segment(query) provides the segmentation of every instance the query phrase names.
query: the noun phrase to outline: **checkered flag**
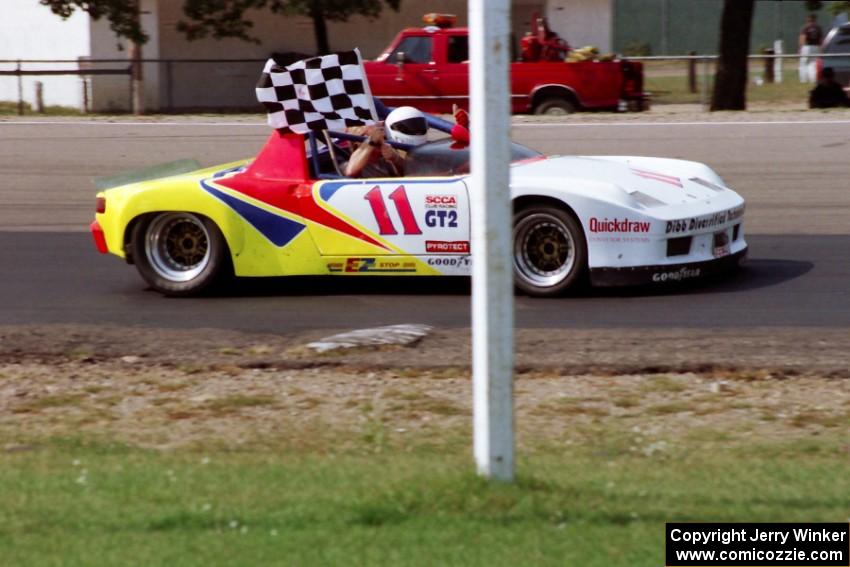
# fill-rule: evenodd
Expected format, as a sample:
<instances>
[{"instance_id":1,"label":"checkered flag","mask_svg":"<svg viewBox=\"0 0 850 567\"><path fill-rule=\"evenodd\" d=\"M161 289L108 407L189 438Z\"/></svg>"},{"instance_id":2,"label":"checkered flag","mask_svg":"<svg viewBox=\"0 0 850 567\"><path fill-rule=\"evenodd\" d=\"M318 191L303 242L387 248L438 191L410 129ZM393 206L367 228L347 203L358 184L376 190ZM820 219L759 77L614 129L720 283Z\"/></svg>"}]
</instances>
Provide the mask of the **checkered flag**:
<instances>
[{"instance_id":1,"label":"checkered flag","mask_svg":"<svg viewBox=\"0 0 850 567\"><path fill-rule=\"evenodd\" d=\"M349 126L357 126L373 123L377 117L368 82L363 69L359 50L355 50L302 60L287 66L281 66L272 59L268 60L256 89L257 99L267 108L269 125L276 129L303 134L311 130L343 130Z\"/></svg>"}]
</instances>

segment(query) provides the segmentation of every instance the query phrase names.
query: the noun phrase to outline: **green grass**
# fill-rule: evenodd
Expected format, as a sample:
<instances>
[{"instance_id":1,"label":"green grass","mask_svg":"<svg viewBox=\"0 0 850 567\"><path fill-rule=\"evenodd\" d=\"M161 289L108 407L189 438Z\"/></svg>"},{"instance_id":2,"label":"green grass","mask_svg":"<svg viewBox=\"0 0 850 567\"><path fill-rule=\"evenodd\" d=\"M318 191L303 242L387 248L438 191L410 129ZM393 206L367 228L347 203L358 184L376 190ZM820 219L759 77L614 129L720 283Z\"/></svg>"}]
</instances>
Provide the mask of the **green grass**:
<instances>
[{"instance_id":1,"label":"green grass","mask_svg":"<svg viewBox=\"0 0 850 567\"><path fill-rule=\"evenodd\" d=\"M663 566L663 530L665 521L845 521L850 513L850 476L843 474L849 458L840 438L703 451L699 441L660 447L657 451L635 450L633 439L601 432L592 443L531 448L519 453L518 482L513 485L488 484L474 475L465 436L444 440L442 444L388 443L379 454L358 448L328 454L267 448L155 451L81 441L44 441L29 451L0 453L0 553L3 565L394 565L642 565Z\"/></svg>"},{"instance_id":2,"label":"green grass","mask_svg":"<svg viewBox=\"0 0 850 567\"><path fill-rule=\"evenodd\" d=\"M83 114L80 110L73 107L63 106L57 105L45 106L44 112L40 114L35 112L29 103L24 103L24 115L74 115L74 116ZM14 101L0 101L0 116L5 115L18 115L18 103Z\"/></svg>"},{"instance_id":3,"label":"green grass","mask_svg":"<svg viewBox=\"0 0 850 567\"><path fill-rule=\"evenodd\" d=\"M645 89L653 94L652 101L656 104L668 104L699 103L701 99L701 83L698 84L697 93L689 93L686 76L655 76L646 78ZM800 84L794 76L780 84L764 84L760 86L753 83L751 78L747 88L747 102L798 102L802 104L808 104L808 95L814 84ZM710 81L707 93L710 100L713 80Z\"/></svg>"},{"instance_id":4,"label":"green grass","mask_svg":"<svg viewBox=\"0 0 850 567\"><path fill-rule=\"evenodd\" d=\"M677 379L671 376L665 375L658 375L646 379L642 385L641 390L646 393L676 393L681 392L687 389L686 385L681 379Z\"/></svg>"},{"instance_id":5,"label":"green grass","mask_svg":"<svg viewBox=\"0 0 850 567\"><path fill-rule=\"evenodd\" d=\"M653 94L653 104L667 104L700 103L704 79L708 81L706 92L710 100L714 79L714 64L709 66L707 78L701 63L697 65L697 93L689 92L687 77L687 62L669 61L644 61L645 81L644 88ZM815 86L811 84L801 84L798 79L798 64L796 60L789 60L784 63L783 82L757 85L755 81L757 77L764 77L765 73L764 63L760 60L751 60L748 74L747 101L767 103L772 102L807 104L809 91Z\"/></svg>"},{"instance_id":6,"label":"green grass","mask_svg":"<svg viewBox=\"0 0 850 567\"><path fill-rule=\"evenodd\" d=\"M236 411L245 408L274 405L276 401L274 397L266 395L259 396L255 395L232 395L208 401L205 405L206 408L214 412L226 413L232 411Z\"/></svg>"},{"instance_id":7,"label":"green grass","mask_svg":"<svg viewBox=\"0 0 850 567\"><path fill-rule=\"evenodd\" d=\"M691 403L674 401L650 406L644 411L651 415L664 415L687 412L688 411L693 411L693 406Z\"/></svg>"},{"instance_id":8,"label":"green grass","mask_svg":"<svg viewBox=\"0 0 850 567\"><path fill-rule=\"evenodd\" d=\"M37 411L45 409L79 405L84 399L83 394L61 394L57 395L49 395L39 398L34 399L28 403L20 405L15 408L15 413L25 413Z\"/></svg>"}]
</instances>

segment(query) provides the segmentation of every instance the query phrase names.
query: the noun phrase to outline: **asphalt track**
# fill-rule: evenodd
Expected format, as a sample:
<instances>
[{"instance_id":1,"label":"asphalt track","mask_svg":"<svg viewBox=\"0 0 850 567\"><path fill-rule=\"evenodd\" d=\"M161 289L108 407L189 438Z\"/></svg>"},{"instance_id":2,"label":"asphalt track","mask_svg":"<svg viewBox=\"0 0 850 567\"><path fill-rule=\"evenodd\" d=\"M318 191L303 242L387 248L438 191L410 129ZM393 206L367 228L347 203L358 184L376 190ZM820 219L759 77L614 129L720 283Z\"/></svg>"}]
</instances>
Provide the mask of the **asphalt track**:
<instances>
[{"instance_id":1,"label":"asphalt track","mask_svg":"<svg viewBox=\"0 0 850 567\"><path fill-rule=\"evenodd\" d=\"M282 333L321 329L355 328L405 322L425 323L443 327L469 326L469 280L319 278L245 281L220 295L193 299L168 299L146 289L134 269L116 258L97 255L84 228L91 219L94 193L90 178L185 157L197 157L205 166L254 154L268 133L262 126L206 125L34 124L0 123L0 201L0 325L64 323L193 328L204 327ZM746 223L751 257L741 271L729 278L676 287L586 291L575 297L547 300L517 297L517 325L522 328L638 328L850 327L850 163L847 159L850 123L824 122L811 124L569 125L523 126L515 129L514 138L547 153L660 155L708 162L749 201Z\"/></svg>"}]
</instances>

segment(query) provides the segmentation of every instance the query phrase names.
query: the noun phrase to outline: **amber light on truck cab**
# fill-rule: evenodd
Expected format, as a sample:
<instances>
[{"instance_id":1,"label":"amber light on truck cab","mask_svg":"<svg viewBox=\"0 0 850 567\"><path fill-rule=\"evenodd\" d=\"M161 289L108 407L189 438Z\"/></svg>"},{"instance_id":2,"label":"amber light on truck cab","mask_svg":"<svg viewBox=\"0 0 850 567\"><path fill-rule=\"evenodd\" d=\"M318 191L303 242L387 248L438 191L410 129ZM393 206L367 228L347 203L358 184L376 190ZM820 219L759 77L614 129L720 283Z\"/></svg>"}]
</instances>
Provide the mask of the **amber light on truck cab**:
<instances>
[{"instance_id":1,"label":"amber light on truck cab","mask_svg":"<svg viewBox=\"0 0 850 567\"><path fill-rule=\"evenodd\" d=\"M444 29L454 27L457 20L457 16L453 14L431 13L423 15L423 21L426 26L435 26Z\"/></svg>"}]
</instances>

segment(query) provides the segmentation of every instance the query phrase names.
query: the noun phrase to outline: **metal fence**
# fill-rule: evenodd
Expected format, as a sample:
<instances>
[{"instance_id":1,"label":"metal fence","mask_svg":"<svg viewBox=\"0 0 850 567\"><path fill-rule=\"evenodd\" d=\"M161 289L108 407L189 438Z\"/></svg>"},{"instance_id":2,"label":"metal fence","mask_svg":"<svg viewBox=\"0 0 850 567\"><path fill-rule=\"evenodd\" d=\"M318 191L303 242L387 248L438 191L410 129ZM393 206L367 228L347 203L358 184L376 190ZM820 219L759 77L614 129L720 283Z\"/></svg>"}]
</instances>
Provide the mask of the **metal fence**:
<instances>
[{"instance_id":1,"label":"metal fence","mask_svg":"<svg viewBox=\"0 0 850 567\"><path fill-rule=\"evenodd\" d=\"M75 60L0 60L0 103L7 100L7 106L16 106L19 114L43 111L51 106L71 107L86 112L127 112L132 109L133 67L128 59ZM203 111L261 111L254 97L254 88L265 59L147 59L142 61L147 111L169 113ZM717 59L716 55L629 57L644 63L645 90L651 93L654 106L679 103L709 105ZM799 82L800 55L796 54L750 55L748 101L797 101L805 103L812 84ZM823 58L825 67L832 61L850 70L850 53L809 56L812 66L817 58Z\"/></svg>"},{"instance_id":2,"label":"metal fence","mask_svg":"<svg viewBox=\"0 0 850 567\"><path fill-rule=\"evenodd\" d=\"M79 93L82 104L70 104L62 106L78 106L84 111L88 111L91 91L90 87L92 78L98 76L126 76L128 81L126 88L128 98L131 91L132 66L128 60L90 60L41 59L37 60L0 60L0 77L12 77L16 80L14 88L7 84L0 88L0 100L9 100L9 92L14 92L18 114L24 114L27 99L34 101L29 105L38 111L44 111L45 81L34 81L35 77L41 78L74 77L79 85ZM25 96L25 86L32 86L31 96ZM61 97L73 102L74 97ZM62 89L67 92L67 85Z\"/></svg>"},{"instance_id":3,"label":"metal fence","mask_svg":"<svg viewBox=\"0 0 850 567\"><path fill-rule=\"evenodd\" d=\"M85 112L127 112L133 108L133 63L126 59L57 60L0 60L0 100L16 104L19 113L55 106L76 108ZM266 59L145 59L141 62L146 108L154 112L225 111L256 110L260 108L254 96L254 88Z\"/></svg>"}]
</instances>

